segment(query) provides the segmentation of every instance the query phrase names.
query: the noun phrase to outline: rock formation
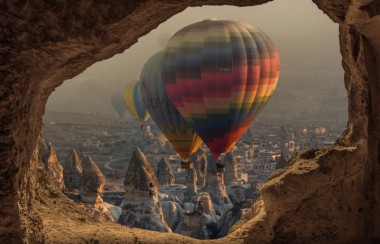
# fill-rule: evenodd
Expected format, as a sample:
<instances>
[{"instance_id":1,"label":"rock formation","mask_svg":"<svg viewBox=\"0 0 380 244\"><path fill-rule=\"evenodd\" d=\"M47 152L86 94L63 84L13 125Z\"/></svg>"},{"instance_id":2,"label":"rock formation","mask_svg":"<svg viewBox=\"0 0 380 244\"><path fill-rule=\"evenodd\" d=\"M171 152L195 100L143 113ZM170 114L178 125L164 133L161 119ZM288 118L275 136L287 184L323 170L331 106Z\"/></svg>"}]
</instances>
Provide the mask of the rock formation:
<instances>
[{"instance_id":1,"label":"rock formation","mask_svg":"<svg viewBox=\"0 0 380 244\"><path fill-rule=\"evenodd\" d=\"M100 195L101 194L106 183L106 180L102 173L99 169L95 162L94 162L89 155L85 155L82 162L83 168L83 173L82 184L80 194L81 201L85 203L89 203L93 204L97 207L102 205L103 201Z\"/></svg>"},{"instance_id":2,"label":"rock formation","mask_svg":"<svg viewBox=\"0 0 380 244\"><path fill-rule=\"evenodd\" d=\"M145 233L114 226L112 231L98 233L99 223L91 222L87 215L76 212L72 204L51 186L39 170L41 166L37 151L37 139L40 133L46 101L51 93L64 81L79 74L92 64L123 52L141 37L172 16L190 6L227 4L245 6L266 3L270 0L246 0L240 1L222 0L188 1L126 1L114 2L66 1L55 4L45 4L35 1L2 1L0 11L1 58L0 107L0 156L2 163L0 174L0 191L2 199L0 206L0 236L3 243L25 243L59 242L74 243L81 239L85 242L126 242L134 238L142 243L152 241ZM262 197L233 229L225 242L265 243L276 242L363 243L380 241L380 169L379 165L380 123L380 92L378 88L380 73L380 61L379 2L375 0L344 1L340 0L312 0L339 28L339 38L342 63L345 72L344 81L348 94L349 117L346 130L333 148L326 150L309 150L291 160L287 167L276 172L262 189ZM168 242L184 242L191 239L170 235L160 235L161 240ZM60 204L71 211L63 212ZM101 225L105 230L110 225ZM83 219L79 225L77 219Z\"/></svg>"},{"instance_id":3,"label":"rock formation","mask_svg":"<svg viewBox=\"0 0 380 244\"><path fill-rule=\"evenodd\" d=\"M217 219L215 210L214 205L211 198L210 194L207 192L205 192L198 196L198 198L195 207L195 212L202 213L211 217L212 221L216 222Z\"/></svg>"},{"instance_id":4,"label":"rock formation","mask_svg":"<svg viewBox=\"0 0 380 244\"><path fill-rule=\"evenodd\" d=\"M39 152L41 160L42 162L43 157L49 150L48 145L49 141L41 135L38 139L39 145Z\"/></svg>"},{"instance_id":5,"label":"rock formation","mask_svg":"<svg viewBox=\"0 0 380 244\"><path fill-rule=\"evenodd\" d=\"M41 160L44 165L46 170L51 178L52 178L54 183L60 188L58 189L64 190L65 186L63 172L63 168L58 159L56 153L55 149L49 140L41 139L40 142L40 150Z\"/></svg>"},{"instance_id":6,"label":"rock formation","mask_svg":"<svg viewBox=\"0 0 380 244\"><path fill-rule=\"evenodd\" d=\"M184 213L183 220L175 232L185 235L200 239L209 239L217 234L217 218L215 210L210 195L206 192L196 198L196 202L192 211L186 212Z\"/></svg>"},{"instance_id":7,"label":"rock formation","mask_svg":"<svg viewBox=\"0 0 380 244\"><path fill-rule=\"evenodd\" d=\"M225 212L221 217L218 223L217 227L218 229L217 238L220 238L226 236L229 232L232 226L241 219L245 210L243 209L236 208L234 207Z\"/></svg>"},{"instance_id":8,"label":"rock formation","mask_svg":"<svg viewBox=\"0 0 380 244\"><path fill-rule=\"evenodd\" d=\"M161 206L158 200L158 181L154 173L154 172L146 158L137 146L132 155L126 174L124 183L125 189L125 193L124 204L121 215L118 221L119 223L127 226L164 232L171 232L171 230L164 219Z\"/></svg>"},{"instance_id":9,"label":"rock formation","mask_svg":"<svg viewBox=\"0 0 380 244\"><path fill-rule=\"evenodd\" d=\"M237 184L237 164L236 160L233 156L232 153L227 153L224 158L223 163L225 167L224 178L225 185L233 185Z\"/></svg>"},{"instance_id":10,"label":"rock formation","mask_svg":"<svg viewBox=\"0 0 380 244\"><path fill-rule=\"evenodd\" d=\"M207 162L207 158L205 153L203 149L201 148L199 148L195 153L191 155L190 160L192 162L193 162L195 170L196 170L197 178L197 184L198 188L202 188L205 187L206 180Z\"/></svg>"},{"instance_id":11,"label":"rock formation","mask_svg":"<svg viewBox=\"0 0 380 244\"><path fill-rule=\"evenodd\" d=\"M217 162L213 157L211 154L207 157L208 164L206 180L206 187L207 191L210 195L213 202L216 206L215 207L216 210L218 215L222 215L225 211L231 208L232 208L232 204L227 194L225 185L224 183L223 172L217 170Z\"/></svg>"},{"instance_id":12,"label":"rock formation","mask_svg":"<svg viewBox=\"0 0 380 244\"><path fill-rule=\"evenodd\" d=\"M157 166L157 177L159 185L173 185L174 183L174 174L171 167L169 163L165 157L162 157Z\"/></svg>"},{"instance_id":13,"label":"rock formation","mask_svg":"<svg viewBox=\"0 0 380 244\"><path fill-rule=\"evenodd\" d=\"M198 191L197 184L196 185L197 180L197 176L194 167L191 167L188 169L187 170L185 178L186 184L185 201L189 202L193 202L194 201Z\"/></svg>"},{"instance_id":14,"label":"rock formation","mask_svg":"<svg viewBox=\"0 0 380 244\"><path fill-rule=\"evenodd\" d=\"M82 173L83 169L82 167L82 163L75 149L71 149L70 153L69 154L66 159L66 161L64 167L64 179L65 185L68 190L79 189L82 185Z\"/></svg>"},{"instance_id":15,"label":"rock formation","mask_svg":"<svg viewBox=\"0 0 380 244\"><path fill-rule=\"evenodd\" d=\"M184 211L181 206L177 203L172 201L161 201L160 204L161 204L164 217L165 221L169 226L173 232L176 232L177 227L183 222Z\"/></svg>"},{"instance_id":16,"label":"rock formation","mask_svg":"<svg viewBox=\"0 0 380 244\"><path fill-rule=\"evenodd\" d=\"M235 206L241 206L246 200L247 199L256 199L256 193L258 194L256 190L257 189L252 188L252 186L244 185L235 185L231 186L228 186L227 189L228 197L229 195L230 199Z\"/></svg>"},{"instance_id":17,"label":"rock formation","mask_svg":"<svg viewBox=\"0 0 380 244\"><path fill-rule=\"evenodd\" d=\"M92 204L80 204L79 207L85 211L93 218L98 221L103 222L115 222L114 216L113 215L111 211L106 207L105 203L101 204L99 204L96 206Z\"/></svg>"}]
</instances>

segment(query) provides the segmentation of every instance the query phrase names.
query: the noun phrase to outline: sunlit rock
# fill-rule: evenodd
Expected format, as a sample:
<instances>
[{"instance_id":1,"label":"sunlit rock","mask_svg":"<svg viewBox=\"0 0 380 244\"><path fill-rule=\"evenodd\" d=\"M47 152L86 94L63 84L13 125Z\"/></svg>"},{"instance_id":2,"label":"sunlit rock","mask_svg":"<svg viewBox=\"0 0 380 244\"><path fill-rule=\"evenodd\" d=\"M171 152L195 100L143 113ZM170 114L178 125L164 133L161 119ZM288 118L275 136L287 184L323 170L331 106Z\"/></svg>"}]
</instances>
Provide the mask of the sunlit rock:
<instances>
[{"instance_id":1,"label":"sunlit rock","mask_svg":"<svg viewBox=\"0 0 380 244\"><path fill-rule=\"evenodd\" d=\"M62 191L65 187L63 172L63 168L58 159L56 153L55 149L49 140L41 139L40 142L40 149L41 161L42 161L44 165L46 170L51 178L52 178L54 183L55 183Z\"/></svg>"}]
</instances>

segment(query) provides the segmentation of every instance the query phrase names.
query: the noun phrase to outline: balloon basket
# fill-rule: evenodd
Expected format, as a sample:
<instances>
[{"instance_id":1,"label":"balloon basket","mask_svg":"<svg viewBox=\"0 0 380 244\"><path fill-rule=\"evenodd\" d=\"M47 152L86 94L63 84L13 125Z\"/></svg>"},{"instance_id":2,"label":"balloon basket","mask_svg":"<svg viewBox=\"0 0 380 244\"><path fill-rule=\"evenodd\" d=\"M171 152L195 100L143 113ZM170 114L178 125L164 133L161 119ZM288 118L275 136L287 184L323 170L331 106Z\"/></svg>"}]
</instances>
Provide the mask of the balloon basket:
<instances>
[{"instance_id":1,"label":"balloon basket","mask_svg":"<svg viewBox=\"0 0 380 244\"><path fill-rule=\"evenodd\" d=\"M222 163L218 163L217 162L216 167L218 173L223 173L225 170L224 165Z\"/></svg>"},{"instance_id":2,"label":"balloon basket","mask_svg":"<svg viewBox=\"0 0 380 244\"><path fill-rule=\"evenodd\" d=\"M193 163L191 162L181 161L181 168L184 169L192 169L193 167Z\"/></svg>"}]
</instances>

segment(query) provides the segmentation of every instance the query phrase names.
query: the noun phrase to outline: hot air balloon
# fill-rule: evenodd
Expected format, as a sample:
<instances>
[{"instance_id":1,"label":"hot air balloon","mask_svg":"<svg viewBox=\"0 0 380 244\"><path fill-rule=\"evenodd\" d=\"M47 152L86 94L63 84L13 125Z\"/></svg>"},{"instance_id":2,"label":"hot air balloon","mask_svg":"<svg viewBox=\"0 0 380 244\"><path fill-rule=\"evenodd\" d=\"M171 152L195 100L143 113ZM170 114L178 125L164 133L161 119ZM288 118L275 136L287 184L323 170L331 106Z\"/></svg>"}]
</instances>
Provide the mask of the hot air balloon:
<instances>
[{"instance_id":1,"label":"hot air balloon","mask_svg":"<svg viewBox=\"0 0 380 244\"><path fill-rule=\"evenodd\" d=\"M140 86L140 82L136 81L134 81L127 84L124 90L124 102L125 104L128 109L137 120L141 123L145 122L149 117L149 114L142 100L141 94L139 86Z\"/></svg>"},{"instance_id":2,"label":"hot air balloon","mask_svg":"<svg viewBox=\"0 0 380 244\"><path fill-rule=\"evenodd\" d=\"M123 116L124 113L126 109L125 106L124 102L123 93L120 91L116 91L118 92L113 92L110 98L111 103L114 109L117 113L119 116Z\"/></svg>"},{"instance_id":3,"label":"hot air balloon","mask_svg":"<svg viewBox=\"0 0 380 244\"><path fill-rule=\"evenodd\" d=\"M170 103L162 81L161 69L163 52L158 52L151 57L145 64L142 70L140 80L141 80L141 84L140 88L143 101L147 108L151 117L158 126L162 132L173 146L176 151L183 160L182 165L185 169L188 157L199 148L202 143L202 141L173 105Z\"/></svg>"},{"instance_id":4,"label":"hot air balloon","mask_svg":"<svg viewBox=\"0 0 380 244\"><path fill-rule=\"evenodd\" d=\"M185 27L179 31L169 40L164 52L163 65L163 81L170 100L206 144L216 159L223 153L230 152L234 145L255 119L275 90L279 75L279 56L271 40L260 30L248 24L230 20L205 20Z\"/></svg>"}]
</instances>

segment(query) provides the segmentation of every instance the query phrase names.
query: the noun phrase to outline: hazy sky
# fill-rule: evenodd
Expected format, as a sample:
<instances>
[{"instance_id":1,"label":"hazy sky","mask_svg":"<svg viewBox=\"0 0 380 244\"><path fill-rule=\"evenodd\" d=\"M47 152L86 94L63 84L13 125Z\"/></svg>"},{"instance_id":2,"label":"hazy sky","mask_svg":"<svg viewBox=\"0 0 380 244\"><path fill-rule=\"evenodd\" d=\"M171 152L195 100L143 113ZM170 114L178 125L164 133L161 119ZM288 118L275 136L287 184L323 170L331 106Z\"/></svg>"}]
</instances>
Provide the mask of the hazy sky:
<instances>
[{"instance_id":1,"label":"hazy sky","mask_svg":"<svg viewBox=\"0 0 380 244\"><path fill-rule=\"evenodd\" d=\"M123 53L106 60L96 63L75 78L65 81L51 96L47 105L47 111L91 112L114 113L109 100L110 94L115 91L120 90L129 82L135 79L139 79L141 69L148 58L163 47L163 43L174 33L188 24L211 18L222 19L234 19L252 24L264 31L274 42L279 52L281 61L281 71L279 83L277 90L288 91L299 89L314 91L315 101L321 98L318 92L325 92L336 85L339 93L344 95L343 71L340 64L341 58L339 51L338 30L338 25L333 22L309 0L276 0L260 6L248 7L212 6L188 8L183 12L176 15L145 36L140 38L138 42Z\"/></svg>"}]
</instances>

